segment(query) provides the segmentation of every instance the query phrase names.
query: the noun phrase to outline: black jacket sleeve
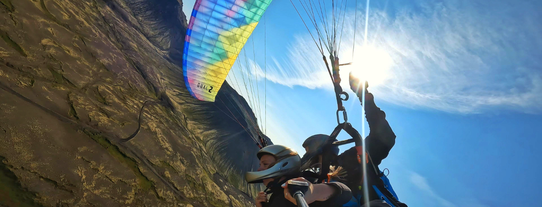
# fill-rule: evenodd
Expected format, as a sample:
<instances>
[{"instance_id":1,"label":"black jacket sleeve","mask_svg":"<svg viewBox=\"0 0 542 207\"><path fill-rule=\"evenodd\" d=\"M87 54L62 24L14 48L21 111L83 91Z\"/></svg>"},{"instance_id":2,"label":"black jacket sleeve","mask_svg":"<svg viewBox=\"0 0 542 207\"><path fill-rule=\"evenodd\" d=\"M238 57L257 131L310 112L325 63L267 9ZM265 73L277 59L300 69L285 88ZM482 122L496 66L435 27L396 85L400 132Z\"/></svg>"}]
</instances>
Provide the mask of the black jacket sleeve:
<instances>
[{"instance_id":1,"label":"black jacket sleeve","mask_svg":"<svg viewBox=\"0 0 542 207\"><path fill-rule=\"evenodd\" d=\"M350 189L345 184L338 182L332 182L326 184L329 185L335 188L335 192L330 198L325 201L317 201L310 205L311 207L316 206L327 206L332 207L336 206L339 207L346 203L352 199L352 193Z\"/></svg>"},{"instance_id":2,"label":"black jacket sleeve","mask_svg":"<svg viewBox=\"0 0 542 207\"><path fill-rule=\"evenodd\" d=\"M365 145L368 152L374 164L378 166L384 158L386 158L394 145L396 136L392 130L389 124L386 119L386 115L380 108L376 106L372 93L365 102L365 107L366 117L370 130L369 136L365 139Z\"/></svg>"}]
</instances>

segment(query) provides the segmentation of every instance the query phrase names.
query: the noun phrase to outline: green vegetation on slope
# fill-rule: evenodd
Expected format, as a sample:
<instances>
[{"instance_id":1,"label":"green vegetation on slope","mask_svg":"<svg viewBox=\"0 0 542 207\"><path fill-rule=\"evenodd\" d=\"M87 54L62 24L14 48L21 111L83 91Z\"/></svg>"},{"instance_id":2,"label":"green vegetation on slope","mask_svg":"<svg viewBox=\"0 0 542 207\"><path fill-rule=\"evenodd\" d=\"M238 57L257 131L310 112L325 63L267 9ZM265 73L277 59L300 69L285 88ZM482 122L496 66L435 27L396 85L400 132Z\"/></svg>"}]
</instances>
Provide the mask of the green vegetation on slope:
<instances>
[{"instance_id":1,"label":"green vegetation on slope","mask_svg":"<svg viewBox=\"0 0 542 207\"><path fill-rule=\"evenodd\" d=\"M34 198L37 196L26 189L22 187L17 177L8 167L4 162L5 158L0 155L0 206L19 206L23 207L28 206L40 206L39 204L35 203Z\"/></svg>"},{"instance_id":2,"label":"green vegetation on slope","mask_svg":"<svg viewBox=\"0 0 542 207\"><path fill-rule=\"evenodd\" d=\"M146 191L151 190L155 190L153 182L148 179L139 169L136 161L120 151L118 147L114 145L108 140L104 137L102 135L91 132L87 130L82 131L103 147L107 150L109 154L113 156L116 159L123 163L131 169L136 176L140 189Z\"/></svg>"},{"instance_id":3,"label":"green vegetation on slope","mask_svg":"<svg viewBox=\"0 0 542 207\"><path fill-rule=\"evenodd\" d=\"M0 35L3 40L11 47L21 54L22 56L27 57L27 55L20 45L18 44L14 41L11 38L5 31L1 30L0 31Z\"/></svg>"}]
</instances>

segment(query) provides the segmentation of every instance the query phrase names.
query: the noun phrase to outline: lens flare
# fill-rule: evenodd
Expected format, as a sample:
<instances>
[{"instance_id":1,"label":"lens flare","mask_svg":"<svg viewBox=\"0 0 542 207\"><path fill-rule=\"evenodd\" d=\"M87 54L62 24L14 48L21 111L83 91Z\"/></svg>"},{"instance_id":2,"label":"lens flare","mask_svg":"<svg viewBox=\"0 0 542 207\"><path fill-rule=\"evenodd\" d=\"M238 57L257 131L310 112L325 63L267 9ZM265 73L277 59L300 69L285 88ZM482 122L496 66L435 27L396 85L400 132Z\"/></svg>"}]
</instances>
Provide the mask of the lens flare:
<instances>
[{"instance_id":1,"label":"lens flare","mask_svg":"<svg viewBox=\"0 0 542 207\"><path fill-rule=\"evenodd\" d=\"M390 69L393 64L393 60L386 51L372 46L362 46L356 53L353 60L351 65L347 68L348 72L352 72L353 76L365 81L368 81L371 87L383 84L386 80L390 78Z\"/></svg>"}]
</instances>

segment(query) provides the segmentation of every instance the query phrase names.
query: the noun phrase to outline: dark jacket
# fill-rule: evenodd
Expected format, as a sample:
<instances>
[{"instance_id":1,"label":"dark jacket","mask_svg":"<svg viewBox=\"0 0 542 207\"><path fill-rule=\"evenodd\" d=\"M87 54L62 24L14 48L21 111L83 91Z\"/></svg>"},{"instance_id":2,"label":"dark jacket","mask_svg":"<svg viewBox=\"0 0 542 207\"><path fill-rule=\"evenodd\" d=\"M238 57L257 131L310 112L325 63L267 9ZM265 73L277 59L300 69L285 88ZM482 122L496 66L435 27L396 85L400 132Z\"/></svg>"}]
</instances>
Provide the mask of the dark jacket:
<instances>
[{"instance_id":1,"label":"dark jacket","mask_svg":"<svg viewBox=\"0 0 542 207\"><path fill-rule=\"evenodd\" d=\"M339 207L348 202L352 197L350 189L345 185L341 183L337 182L327 183L327 184L335 188L335 192L330 198L325 201L319 202L321 201L315 201L308 206L312 207ZM267 203L262 206L266 207L297 207L284 197L284 188L281 187L282 183L288 180L287 178L286 180L280 183L273 184L270 190L272 194L270 198Z\"/></svg>"},{"instance_id":2,"label":"dark jacket","mask_svg":"<svg viewBox=\"0 0 542 207\"><path fill-rule=\"evenodd\" d=\"M370 156L374 164L374 165L378 166L384 158L386 158L394 145L396 136L390 126L386 119L386 114L380 108L375 105L374 99L368 99L365 103L365 109L367 122L369 126L370 132L364 142L366 149Z\"/></svg>"},{"instance_id":3,"label":"dark jacket","mask_svg":"<svg viewBox=\"0 0 542 207\"><path fill-rule=\"evenodd\" d=\"M395 135L386 119L385 113L378 107L377 107L371 94L370 99L366 99L365 106L366 117L370 130L369 134L364 141L365 149L368 156L366 156L367 160L366 167L367 183L369 196L368 200L378 200L380 197L375 190L373 186L375 186L388 197L393 197L390 192L385 189L383 181L380 178L381 172L378 166L388 155L395 143L396 134ZM347 172L347 176L342 179L338 180L349 187L354 195L363 195L362 174L362 165L358 162L356 149L354 147L340 154L335 164L340 166ZM405 204L402 204L394 206L402 206Z\"/></svg>"}]
</instances>

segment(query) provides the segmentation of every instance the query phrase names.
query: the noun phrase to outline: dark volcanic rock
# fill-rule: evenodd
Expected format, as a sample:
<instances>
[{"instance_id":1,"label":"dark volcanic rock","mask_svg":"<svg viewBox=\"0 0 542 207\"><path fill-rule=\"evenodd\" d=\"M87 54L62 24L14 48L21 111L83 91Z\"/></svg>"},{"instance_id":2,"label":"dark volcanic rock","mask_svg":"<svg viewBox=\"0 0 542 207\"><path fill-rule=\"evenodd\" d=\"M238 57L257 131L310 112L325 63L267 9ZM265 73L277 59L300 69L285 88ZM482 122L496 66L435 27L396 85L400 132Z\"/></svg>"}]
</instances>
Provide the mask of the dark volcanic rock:
<instances>
[{"instance_id":1,"label":"dark volcanic rock","mask_svg":"<svg viewBox=\"0 0 542 207\"><path fill-rule=\"evenodd\" d=\"M182 2L174 0L79 0L67 1L39 0L0 0L0 107L0 206L183 206L252 206L252 198L248 195L254 192L254 186L248 187L242 176L244 172L257 166L255 155L258 149L252 138L262 134L254 123L254 115L246 102L226 82L215 103L200 102L192 98L184 86L181 63L187 17L181 12ZM140 132L129 142L121 141L137 129L139 112L145 100L151 102L143 110Z\"/></svg>"}]
</instances>

